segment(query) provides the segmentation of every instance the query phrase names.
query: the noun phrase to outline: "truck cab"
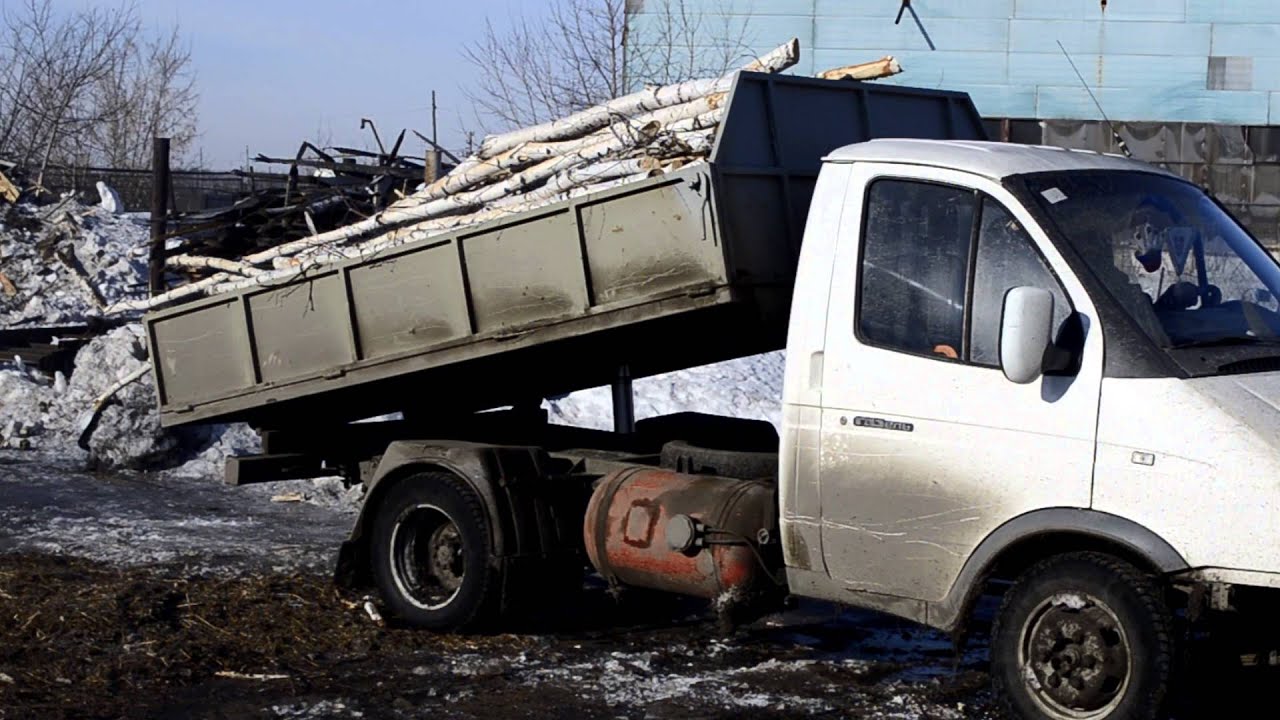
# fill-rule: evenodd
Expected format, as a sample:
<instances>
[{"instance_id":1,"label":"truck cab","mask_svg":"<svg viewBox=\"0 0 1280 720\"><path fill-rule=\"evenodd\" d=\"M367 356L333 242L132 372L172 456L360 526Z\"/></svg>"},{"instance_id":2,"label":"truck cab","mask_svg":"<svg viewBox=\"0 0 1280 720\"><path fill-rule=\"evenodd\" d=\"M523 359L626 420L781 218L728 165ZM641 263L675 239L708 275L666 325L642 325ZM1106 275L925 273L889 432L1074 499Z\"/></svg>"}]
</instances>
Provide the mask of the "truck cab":
<instances>
[{"instance_id":1,"label":"truck cab","mask_svg":"<svg viewBox=\"0 0 1280 720\"><path fill-rule=\"evenodd\" d=\"M1019 713L1031 717L1146 717L1150 699L1132 691L1166 668L1171 614L1162 589L1181 586L1223 609L1248 602L1249 593L1280 586L1280 549L1268 540L1277 528L1277 426L1280 395L1280 266L1206 191L1151 164L1104 154L998 143L891 139L848 145L825 157L802 246L787 346L780 470L780 531L791 592L881 610L947 630L956 630L983 580L995 572L1013 579L993 635L993 674Z\"/></svg>"}]
</instances>

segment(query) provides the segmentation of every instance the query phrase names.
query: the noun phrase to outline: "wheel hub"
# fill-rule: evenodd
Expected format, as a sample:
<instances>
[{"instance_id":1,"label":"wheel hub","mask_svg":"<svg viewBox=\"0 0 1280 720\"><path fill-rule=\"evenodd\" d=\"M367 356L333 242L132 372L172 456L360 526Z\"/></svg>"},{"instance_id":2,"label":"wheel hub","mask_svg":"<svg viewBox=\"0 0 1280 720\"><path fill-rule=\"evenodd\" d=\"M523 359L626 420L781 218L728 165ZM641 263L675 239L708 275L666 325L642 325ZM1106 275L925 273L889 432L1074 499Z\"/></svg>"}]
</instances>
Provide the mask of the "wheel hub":
<instances>
[{"instance_id":1,"label":"wheel hub","mask_svg":"<svg viewBox=\"0 0 1280 720\"><path fill-rule=\"evenodd\" d=\"M1128 684L1132 663L1127 639L1114 612L1096 598L1073 593L1052 598L1043 603L1033 612L1024 628L1020 659L1038 703L1054 717L1073 720L1102 716L1118 705Z\"/></svg>"},{"instance_id":2,"label":"wheel hub","mask_svg":"<svg viewBox=\"0 0 1280 720\"><path fill-rule=\"evenodd\" d=\"M437 507L422 505L406 510L398 520L392 539L393 577L407 599L425 609L436 610L448 605L456 596L463 584L466 569L462 536L457 526L449 516Z\"/></svg>"},{"instance_id":3,"label":"wheel hub","mask_svg":"<svg viewBox=\"0 0 1280 720\"><path fill-rule=\"evenodd\" d=\"M443 587L449 590L456 590L461 584L463 573L463 563L461 538L455 525L449 523L438 528L431 534L429 554L432 574L438 579Z\"/></svg>"}]
</instances>

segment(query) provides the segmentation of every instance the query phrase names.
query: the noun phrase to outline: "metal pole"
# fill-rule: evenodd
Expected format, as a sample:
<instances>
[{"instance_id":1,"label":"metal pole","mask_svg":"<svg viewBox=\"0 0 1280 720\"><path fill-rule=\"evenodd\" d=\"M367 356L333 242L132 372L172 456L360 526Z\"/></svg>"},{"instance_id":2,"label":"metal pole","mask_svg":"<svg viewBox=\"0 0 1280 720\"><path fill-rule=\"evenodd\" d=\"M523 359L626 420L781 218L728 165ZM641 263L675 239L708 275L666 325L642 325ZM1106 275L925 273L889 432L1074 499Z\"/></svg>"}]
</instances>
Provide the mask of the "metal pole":
<instances>
[{"instance_id":1,"label":"metal pole","mask_svg":"<svg viewBox=\"0 0 1280 720\"><path fill-rule=\"evenodd\" d=\"M149 289L152 297L164 292L165 236L167 229L168 204L170 193L170 138L155 137L153 141L152 182L149 270Z\"/></svg>"},{"instance_id":2,"label":"metal pole","mask_svg":"<svg viewBox=\"0 0 1280 720\"><path fill-rule=\"evenodd\" d=\"M635 432L635 417L632 379L628 365L619 366L617 376L612 386L613 402L613 412L615 432L622 434L629 434Z\"/></svg>"}]
</instances>

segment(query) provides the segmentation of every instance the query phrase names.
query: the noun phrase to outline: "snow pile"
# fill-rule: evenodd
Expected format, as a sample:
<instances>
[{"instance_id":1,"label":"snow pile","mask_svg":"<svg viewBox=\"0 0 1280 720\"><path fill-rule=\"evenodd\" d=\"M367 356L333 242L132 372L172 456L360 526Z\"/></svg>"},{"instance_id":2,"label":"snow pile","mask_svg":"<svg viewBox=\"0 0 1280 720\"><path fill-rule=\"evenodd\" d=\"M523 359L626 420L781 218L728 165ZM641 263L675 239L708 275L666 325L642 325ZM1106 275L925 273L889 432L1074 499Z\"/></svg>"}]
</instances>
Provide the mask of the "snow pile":
<instances>
[{"instance_id":1,"label":"snow pile","mask_svg":"<svg viewBox=\"0 0 1280 720\"><path fill-rule=\"evenodd\" d=\"M7 328L78 323L101 316L102 305L145 296L149 235L144 218L115 214L101 206L87 206L67 197L57 204L43 207L26 204L4 208L0 222L0 325Z\"/></svg>"},{"instance_id":2,"label":"snow pile","mask_svg":"<svg viewBox=\"0 0 1280 720\"><path fill-rule=\"evenodd\" d=\"M784 353L774 352L638 379L633 384L636 419L687 411L693 411L740 418L768 420L781 432L781 404L784 368ZM553 422L597 429L613 429L611 388L602 387L573 393L564 398L548 401L544 404Z\"/></svg>"},{"instance_id":3,"label":"snow pile","mask_svg":"<svg viewBox=\"0 0 1280 720\"><path fill-rule=\"evenodd\" d=\"M149 374L122 389L105 409L92 436L88 453L77 446L81 419L101 394L147 362L142 327L132 323L115 329L90 341L77 352L74 372L68 382L19 367L0 371L0 439L6 447L43 450L87 461L91 466L103 469L117 468L146 469L174 467L194 458L205 469L221 474L221 461L228 455L254 451L258 437L242 426L213 426L167 430L160 427L152 378Z\"/></svg>"}]
</instances>

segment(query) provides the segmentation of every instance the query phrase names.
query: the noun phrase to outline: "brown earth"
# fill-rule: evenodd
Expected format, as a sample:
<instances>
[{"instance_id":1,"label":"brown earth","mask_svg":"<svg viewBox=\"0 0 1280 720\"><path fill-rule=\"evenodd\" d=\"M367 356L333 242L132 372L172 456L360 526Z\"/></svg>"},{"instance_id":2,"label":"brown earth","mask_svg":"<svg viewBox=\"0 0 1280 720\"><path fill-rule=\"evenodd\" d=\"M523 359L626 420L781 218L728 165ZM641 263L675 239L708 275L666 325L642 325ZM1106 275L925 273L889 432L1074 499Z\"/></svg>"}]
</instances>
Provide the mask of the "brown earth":
<instances>
[{"instance_id":1,"label":"brown earth","mask_svg":"<svg viewBox=\"0 0 1280 720\"><path fill-rule=\"evenodd\" d=\"M0 554L0 718L163 717L239 718L254 717L737 717L826 716L952 718L986 716L986 675L972 667L912 681L893 680L905 666L891 657L892 648L877 648L879 635L853 627L757 626L723 638L709 616L672 620L676 605L648 608L665 619L657 623L600 595L583 602L597 604L557 631L525 634L441 635L377 624L365 613L361 597L341 593L324 577L312 574L265 574L236 577L181 577L154 569L129 569L47 555ZM830 654L861 642L870 653L887 652L884 660L837 659Z\"/></svg>"}]
</instances>

